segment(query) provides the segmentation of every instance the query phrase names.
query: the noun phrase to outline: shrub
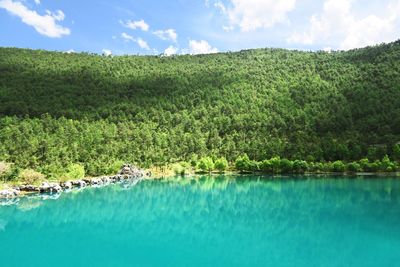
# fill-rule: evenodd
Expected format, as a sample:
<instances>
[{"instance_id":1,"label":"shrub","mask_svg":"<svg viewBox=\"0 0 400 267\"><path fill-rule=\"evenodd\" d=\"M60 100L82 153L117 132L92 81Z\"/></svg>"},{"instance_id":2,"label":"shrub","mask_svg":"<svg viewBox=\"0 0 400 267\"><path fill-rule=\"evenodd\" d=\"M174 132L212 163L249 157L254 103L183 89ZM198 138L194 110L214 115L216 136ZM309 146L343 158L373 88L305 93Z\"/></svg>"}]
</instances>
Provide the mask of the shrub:
<instances>
[{"instance_id":1,"label":"shrub","mask_svg":"<svg viewBox=\"0 0 400 267\"><path fill-rule=\"evenodd\" d=\"M2 179L6 177L10 172L11 168L11 164L9 163L4 162L0 162L0 178Z\"/></svg>"},{"instance_id":2,"label":"shrub","mask_svg":"<svg viewBox=\"0 0 400 267\"><path fill-rule=\"evenodd\" d=\"M300 160L295 160L293 163L293 171L296 173L305 173L308 169L308 163L306 161Z\"/></svg>"},{"instance_id":3,"label":"shrub","mask_svg":"<svg viewBox=\"0 0 400 267\"><path fill-rule=\"evenodd\" d=\"M247 154L244 154L244 155L237 158L235 162L235 168L239 171L246 171L250 170L250 167L251 163L249 158Z\"/></svg>"},{"instance_id":4,"label":"shrub","mask_svg":"<svg viewBox=\"0 0 400 267\"><path fill-rule=\"evenodd\" d=\"M395 158L395 159L400 160L400 144L396 144L393 148L393 154Z\"/></svg>"},{"instance_id":5,"label":"shrub","mask_svg":"<svg viewBox=\"0 0 400 267\"><path fill-rule=\"evenodd\" d=\"M72 164L68 166L68 170L66 176L70 179L81 179L85 177L85 170L83 165L79 164Z\"/></svg>"},{"instance_id":6,"label":"shrub","mask_svg":"<svg viewBox=\"0 0 400 267\"><path fill-rule=\"evenodd\" d=\"M201 158L198 164L198 169L199 167L202 171L206 171L211 172L214 168L214 163L211 157L204 157L202 158Z\"/></svg>"},{"instance_id":7,"label":"shrub","mask_svg":"<svg viewBox=\"0 0 400 267\"><path fill-rule=\"evenodd\" d=\"M332 168L334 172L344 172L346 168L346 166L342 161L338 160L334 162L333 161Z\"/></svg>"},{"instance_id":8,"label":"shrub","mask_svg":"<svg viewBox=\"0 0 400 267\"><path fill-rule=\"evenodd\" d=\"M331 162L325 162L321 163L322 170L325 172L332 172L333 170L333 163Z\"/></svg>"},{"instance_id":9,"label":"shrub","mask_svg":"<svg viewBox=\"0 0 400 267\"><path fill-rule=\"evenodd\" d=\"M371 171L371 165L368 159L369 158L364 158L360 160L359 159L359 164L362 171Z\"/></svg>"},{"instance_id":10,"label":"shrub","mask_svg":"<svg viewBox=\"0 0 400 267\"><path fill-rule=\"evenodd\" d=\"M323 163L319 162L311 162L309 163L308 164L308 170L312 172L320 172L324 170L324 168Z\"/></svg>"},{"instance_id":11,"label":"shrub","mask_svg":"<svg viewBox=\"0 0 400 267\"><path fill-rule=\"evenodd\" d=\"M181 163L176 163L172 165L172 168L175 174L175 175L179 175L183 176L190 173L191 164L187 162L179 162Z\"/></svg>"},{"instance_id":12,"label":"shrub","mask_svg":"<svg viewBox=\"0 0 400 267\"><path fill-rule=\"evenodd\" d=\"M280 161L281 163L280 157L274 157L270 159L270 163L272 168L272 172L275 173L279 173L280 171Z\"/></svg>"},{"instance_id":13,"label":"shrub","mask_svg":"<svg viewBox=\"0 0 400 267\"><path fill-rule=\"evenodd\" d=\"M41 173L31 169L26 169L22 171L21 171L18 178L24 183L27 184L37 184L41 182L45 179L45 175L44 175Z\"/></svg>"},{"instance_id":14,"label":"shrub","mask_svg":"<svg viewBox=\"0 0 400 267\"><path fill-rule=\"evenodd\" d=\"M260 164L259 162L254 160L250 160L248 168L248 171L251 171L255 172L260 170Z\"/></svg>"},{"instance_id":15,"label":"shrub","mask_svg":"<svg viewBox=\"0 0 400 267\"><path fill-rule=\"evenodd\" d=\"M293 162L287 159L281 159L280 162L280 169L282 173L289 173L293 172Z\"/></svg>"},{"instance_id":16,"label":"shrub","mask_svg":"<svg viewBox=\"0 0 400 267\"><path fill-rule=\"evenodd\" d=\"M108 166L105 174L108 175L112 175L117 174L120 170L124 163L124 162L120 160L117 160L113 162Z\"/></svg>"},{"instance_id":17,"label":"shrub","mask_svg":"<svg viewBox=\"0 0 400 267\"><path fill-rule=\"evenodd\" d=\"M20 173L20 169L16 166L13 164L8 163L4 162L0 162L0 179L4 181L13 181L17 179Z\"/></svg>"},{"instance_id":18,"label":"shrub","mask_svg":"<svg viewBox=\"0 0 400 267\"><path fill-rule=\"evenodd\" d=\"M396 167L395 163L391 161L387 154L385 155L382 160L380 164L379 169L381 171L388 172L395 171Z\"/></svg>"},{"instance_id":19,"label":"shrub","mask_svg":"<svg viewBox=\"0 0 400 267\"><path fill-rule=\"evenodd\" d=\"M220 157L222 158L217 159L215 163L215 167L218 171L223 172L227 169L228 165L228 162L225 157Z\"/></svg>"},{"instance_id":20,"label":"shrub","mask_svg":"<svg viewBox=\"0 0 400 267\"><path fill-rule=\"evenodd\" d=\"M361 167L359 163L355 162L351 162L347 164L347 170L350 172L357 172L361 170Z\"/></svg>"},{"instance_id":21,"label":"shrub","mask_svg":"<svg viewBox=\"0 0 400 267\"><path fill-rule=\"evenodd\" d=\"M380 160L375 160L375 161L369 164L369 171L374 172L378 172L380 170L381 164Z\"/></svg>"},{"instance_id":22,"label":"shrub","mask_svg":"<svg viewBox=\"0 0 400 267\"><path fill-rule=\"evenodd\" d=\"M189 162L192 168L195 168L197 166L198 160L198 155L193 153L194 154L191 154Z\"/></svg>"},{"instance_id":23,"label":"shrub","mask_svg":"<svg viewBox=\"0 0 400 267\"><path fill-rule=\"evenodd\" d=\"M269 173L272 173L273 169L272 166L272 162L271 164L270 160L265 160L261 162L260 167L261 171Z\"/></svg>"}]
</instances>

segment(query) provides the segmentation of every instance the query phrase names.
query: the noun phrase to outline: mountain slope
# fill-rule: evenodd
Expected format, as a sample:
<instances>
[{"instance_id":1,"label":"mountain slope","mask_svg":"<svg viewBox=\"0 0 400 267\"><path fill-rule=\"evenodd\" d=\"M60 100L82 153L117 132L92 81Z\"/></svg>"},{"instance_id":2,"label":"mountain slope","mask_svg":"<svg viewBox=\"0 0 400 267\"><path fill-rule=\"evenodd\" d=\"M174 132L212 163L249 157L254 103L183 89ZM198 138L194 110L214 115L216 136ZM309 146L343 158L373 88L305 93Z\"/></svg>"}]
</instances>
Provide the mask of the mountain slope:
<instances>
[{"instance_id":1,"label":"mountain slope","mask_svg":"<svg viewBox=\"0 0 400 267\"><path fill-rule=\"evenodd\" d=\"M202 155L224 156L231 160L244 153L257 160L276 156L314 160L359 159L368 155L371 159L392 153L392 146L400 140L400 41L393 43L344 52L304 52L279 49L261 49L209 55L164 57L150 56L133 56L109 57L87 54L71 54L0 47L0 159L16 163L22 167L40 168L45 174L64 168L71 162L82 162L90 174L102 173L108 164L117 160L137 162L147 166L178 160L188 160Z\"/></svg>"}]
</instances>

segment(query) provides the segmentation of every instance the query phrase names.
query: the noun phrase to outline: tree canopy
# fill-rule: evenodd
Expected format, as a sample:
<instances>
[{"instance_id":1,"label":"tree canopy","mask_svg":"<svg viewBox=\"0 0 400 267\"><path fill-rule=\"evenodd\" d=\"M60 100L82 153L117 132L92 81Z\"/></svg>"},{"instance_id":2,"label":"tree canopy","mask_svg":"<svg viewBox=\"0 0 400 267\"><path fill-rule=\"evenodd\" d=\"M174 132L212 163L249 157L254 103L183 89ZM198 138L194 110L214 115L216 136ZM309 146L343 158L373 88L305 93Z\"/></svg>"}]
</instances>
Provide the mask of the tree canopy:
<instances>
[{"instance_id":1,"label":"tree canopy","mask_svg":"<svg viewBox=\"0 0 400 267\"><path fill-rule=\"evenodd\" d=\"M252 160L260 161L275 157L316 161L358 160L362 158L381 159L385 154L399 158L400 124L400 41L343 52L309 52L279 49L259 49L209 55L153 56L102 56L85 53L65 53L0 47L0 160L14 163L22 168L31 168L47 174L54 174L61 169L68 171L70 164L81 164L89 175L104 174L117 162L126 161L148 166L205 157L224 158L231 162L245 153ZM302 169L302 162L297 162L295 168Z\"/></svg>"}]
</instances>

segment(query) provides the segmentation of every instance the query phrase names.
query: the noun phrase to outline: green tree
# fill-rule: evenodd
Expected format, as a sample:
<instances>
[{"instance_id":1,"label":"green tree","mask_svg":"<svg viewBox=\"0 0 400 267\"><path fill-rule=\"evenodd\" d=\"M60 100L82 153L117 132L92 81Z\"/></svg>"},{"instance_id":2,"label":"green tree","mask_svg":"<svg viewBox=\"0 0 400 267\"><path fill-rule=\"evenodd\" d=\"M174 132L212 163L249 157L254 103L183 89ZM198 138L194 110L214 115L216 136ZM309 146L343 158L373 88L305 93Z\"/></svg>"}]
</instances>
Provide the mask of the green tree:
<instances>
[{"instance_id":1,"label":"green tree","mask_svg":"<svg viewBox=\"0 0 400 267\"><path fill-rule=\"evenodd\" d=\"M334 173L335 172L344 172L346 169L346 165L340 160L338 160L332 163L334 164L332 165Z\"/></svg>"},{"instance_id":2,"label":"green tree","mask_svg":"<svg viewBox=\"0 0 400 267\"><path fill-rule=\"evenodd\" d=\"M291 161L287 159L281 159L280 164L280 169L282 173L291 173L293 170L293 164L295 164Z\"/></svg>"},{"instance_id":3,"label":"green tree","mask_svg":"<svg viewBox=\"0 0 400 267\"><path fill-rule=\"evenodd\" d=\"M280 157L274 157L269 160L272 168L272 172L275 173L280 173L281 171L281 161Z\"/></svg>"},{"instance_id":4,"label":"green tree","mask_svg":"<svg viewBox=\"0 0 400 267\"><path fill-rule=\"evenodd\" d=\"M247 154L245 154L243 155L238 157L235 162L235 166L236 170L243 172L244 171L249 171L250 169L251 162Z\"/></svg>"},{"instance_id":5,"label":"green tree","mask_svg":"<svg viewBox=\"0 0 400 267\"><path fill-rule=\"evenodd\" d=\"M357 172L361 170L362 170L362 169L360 164L356 162L351 162L347 164L347 170L350 172Z\"/></svg>"},{"instance_id":6,"label":"green tree","mask_svg":"<svg viewBox=\"0 0 400 267\"><path fill-rule=\"evenodd\" d=\"M222 157L218 159L215 162L215 167L219 172L223 172L227 169L228 165L228 162L225 157Z\"/></svg>"},{"instance_id":7,"label":"green tree","mask_svg":"<svg viewBox=\"0 0 400 267\"><path fill-rule=\"evenodd\" d=\"M72 179L81 179L85 177L85 170L83 165L79 164L70 164L68 167L66 175L67 178Z\"/></svg>"},{"instance_id":8,"label":"green tree","mask_svg":"<svg viewBox=\"0 0 400 267\"><path fill-rule=\"evenodd\" d=\"M214 168L214 163L211 157L202 157L199 162L197 167L203 171L211 172Z\"/></svg>"},{"instance_id":9,"label":"green tree","mask_svg":"<svg viewBox=\"0 0 400 267\"><path fill-rule=\"evenodd\" d=\"M297 173L305 173L308 169L308 163L306 161L300 160L295 160L293 163L293 167L292 167L294 172Z\"/></svg>"},{"instance_id":10,"label":"green tree","mask_svg":"<svg viewBox=\"0 0 400 267\"><path fill-rule=\"evenodd\" d=\"M262 171L266 173L272 173L273 171L273 169L272 164L270 160L263 160L260 165L261 172Z\"/></svg>"},{"instance_id":11,"label":"green tree","mask_svg":"<svg viewBox=\"0 0 400 267\"><path fill-rule=\"evenodd\" d=\"M395 146L394 144L393 150L393 154L395 158L395 159L400 160L400 144L396 144Z\"/></svg>"},{"instance_id":12,"label":"green tree","mask_svg":"<svg viewBox=\"0 0 400 267\"><path fill-rule=\"evenodd\" d=\"M390 159L388 155L385 155L382 160L380 164L379 170L386 172L390 172L395 171L396 167L395 163L393 163Z\"/></svg>"}]
</instances>

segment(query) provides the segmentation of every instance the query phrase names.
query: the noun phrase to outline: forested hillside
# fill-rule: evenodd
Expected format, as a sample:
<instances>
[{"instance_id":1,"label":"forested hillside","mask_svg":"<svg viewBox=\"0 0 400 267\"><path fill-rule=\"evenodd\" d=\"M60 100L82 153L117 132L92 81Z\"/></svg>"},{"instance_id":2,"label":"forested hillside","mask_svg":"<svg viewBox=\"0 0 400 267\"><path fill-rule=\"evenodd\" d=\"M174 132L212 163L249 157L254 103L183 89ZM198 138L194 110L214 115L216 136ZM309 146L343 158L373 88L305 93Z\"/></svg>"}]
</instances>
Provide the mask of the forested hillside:
<instances>
[{"instance_id":1,"label":"forested hillside","mask_svg":"<svg viewBox=\"0 0 400 267\"><path fill-rule=\"evenodd\" d=\"M231 162L245 152L251 159L260 160L275 156L312 161L356 160L366 157L372 160L381 158L386 154L396 157L395 144L400 141L400 41L394 43L343 52L306 52L277 49L262 49L208 55L163 57L159 56L102 56L82 53L76 54L0 47L0 160L14 163L22 168L32 168L48 175L55 175L65 169L72 163L82 163L90 176L105 173L108 167L116 162L136 162L142 166L163 165L169 162L188 161L204 156L225 157Z\"/></svg>"}]
</instances>

